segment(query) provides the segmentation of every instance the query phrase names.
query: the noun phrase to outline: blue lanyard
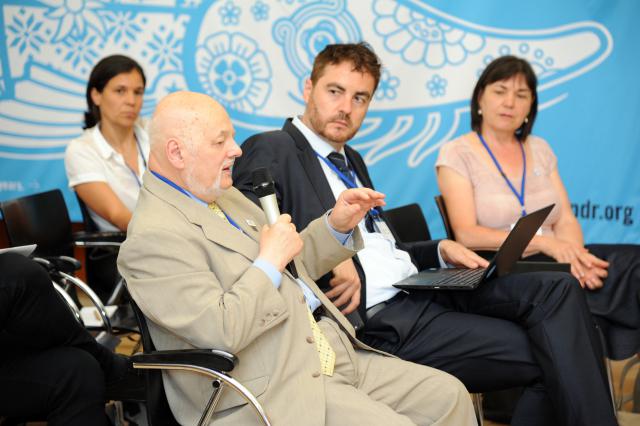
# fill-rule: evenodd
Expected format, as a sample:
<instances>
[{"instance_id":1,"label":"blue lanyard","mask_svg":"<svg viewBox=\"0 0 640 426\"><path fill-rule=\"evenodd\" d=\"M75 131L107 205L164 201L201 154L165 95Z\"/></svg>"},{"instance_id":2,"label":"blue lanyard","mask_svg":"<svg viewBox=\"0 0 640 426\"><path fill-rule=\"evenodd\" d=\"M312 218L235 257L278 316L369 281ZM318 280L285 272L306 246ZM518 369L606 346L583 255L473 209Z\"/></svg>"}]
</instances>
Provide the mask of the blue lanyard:
<instances>
[{"instance_id":1,"label":"blue lanyard","mask_svg":"<svg viewBox=\"0 0 640 426\"><path fill-rule=\"evenodd\" d=\"M135 138L138 150L138 155L142 157L143 164L145 169L147 168L147 164L143 154L142 151L141 146L138 139L134 133L134 138ZM137 182L139 187L143 186L138 176L135 172L125 161L125 164L132 174Z\"/></svg>"},{"instance_id":2,"label":"blue lanyard","mask_svg":"<svg viewBox=\"0 0 640 426\"><path fill-rule=\"evenodd\" d=\"M522 216L526 216L525 203L525 191L526 169L526 157L523 145L522 143L519 143L522 155L523 163L523 170L521 182L521 189L519 194L518 192L507 177L496 158L492 152L488 145L482 136L480 132L477 132L478 136L481 142L489 154L504 180L512 192L518 200L522 208Z\"/></svg>"},{"instance_id":3,"label":"blue lanyard","mask_svg":"<svg viewBox=\"0 0 640 426\"><path fill-rule=\"evenodd\" d=\"M167 184L190 198L206 206L208 204L197 197L167 178L152 170L150 171L153 175ZM240 227L223 211L227 219L231 225L238 229L242 231Z\"/></svg>"},{"instance_id":4,"label":"blue lanyard","mask_svg":"<svg viewBox=\"0 0 640 426\"><path fill-rule=\"evenodd\" d=\"M314 152L318 158L322 160L340 179L349 189L358 188L357 183L353 181L347 176L343 173L329 160L314 150ZM374 221L379 219L379 213L376 208L373 208L367 213L371 215ZM348 160L345 156L346 161L348 162ZM355 177L355 171L354 174Z\"/></svg>"}]
</instances>

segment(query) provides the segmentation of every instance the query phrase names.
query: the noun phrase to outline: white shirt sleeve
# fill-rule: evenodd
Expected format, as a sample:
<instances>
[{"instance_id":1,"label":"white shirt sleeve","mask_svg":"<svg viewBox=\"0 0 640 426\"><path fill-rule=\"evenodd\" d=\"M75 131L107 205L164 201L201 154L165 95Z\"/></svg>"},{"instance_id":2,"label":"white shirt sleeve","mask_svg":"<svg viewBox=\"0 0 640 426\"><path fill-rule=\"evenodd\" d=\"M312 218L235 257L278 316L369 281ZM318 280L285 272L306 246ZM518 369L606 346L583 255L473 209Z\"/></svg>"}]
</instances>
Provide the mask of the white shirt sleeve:
<instances>
[{"instance_id":1,"label":"white shirt sleeve","mask_svg":"<svg viewBox=\"0 0 640 426\"><path fill-rule=\"evenodd\" d=\"M93 182L109 182L105 173L105 161L95 147L92 140L91 130L87 130L81 137L71 141L67 147L65 154L65 167L70 189L82 183Z\"/></svg>"}]
</instances>

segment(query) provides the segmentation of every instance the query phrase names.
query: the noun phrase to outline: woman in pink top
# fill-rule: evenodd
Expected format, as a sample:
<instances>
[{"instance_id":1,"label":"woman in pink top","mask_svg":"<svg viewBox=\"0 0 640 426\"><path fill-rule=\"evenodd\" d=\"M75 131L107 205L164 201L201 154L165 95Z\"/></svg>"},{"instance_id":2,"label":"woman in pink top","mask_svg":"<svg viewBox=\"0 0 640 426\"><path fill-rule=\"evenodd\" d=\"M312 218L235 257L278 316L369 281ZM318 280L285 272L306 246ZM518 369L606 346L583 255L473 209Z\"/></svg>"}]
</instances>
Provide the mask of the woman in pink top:
<instances>
[{"instance_id":1,"label":"woman in pink top","mask_svg":"<svg viewBox=\"0 0 640 426\"><path fill-rule=\"evenodd\" d=\"M589 245L585 247L581 228L571 209L569 198L558 172L556 157L547 142L531 135L537 112L536 76L529 63L513 56L504 56L495 60L487 66L476 85L471 102L472 132L442 146L436 165L439 187L446 203L450 221L457 241L474 250L496 250L503 242L514 223L524 214L555 202L555 207L525 251L525 256L535 255L531 258L570 263L572 273L586 291L587 300L591 310L607 336L608 356L617 359L627 358L640 350L640 245Z\"/></svg>"}]
</instances>

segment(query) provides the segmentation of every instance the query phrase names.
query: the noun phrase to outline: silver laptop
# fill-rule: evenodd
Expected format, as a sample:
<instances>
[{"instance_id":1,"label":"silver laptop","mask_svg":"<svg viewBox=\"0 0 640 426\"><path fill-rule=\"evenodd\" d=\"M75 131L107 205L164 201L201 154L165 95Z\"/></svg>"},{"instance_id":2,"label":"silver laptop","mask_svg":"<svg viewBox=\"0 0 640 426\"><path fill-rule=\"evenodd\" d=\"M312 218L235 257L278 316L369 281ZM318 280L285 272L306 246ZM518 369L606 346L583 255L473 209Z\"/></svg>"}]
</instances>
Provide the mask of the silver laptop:
<instances>
[{"instance_id":1,"label":"silver laptop","mask_svg":"<svg viewBox=\"0 0 640 426\"><path fill-rule=\"evenodd\" d=\"M503 276L511 272L527 246L554 206L553 204L531 213L519 219L491 261L487 268L466 269L460 268L438 268L423 270L396 283L394 287L406 290L472 290L476 288L482 283L496 276Z\"/></svg>"}]
</instances>

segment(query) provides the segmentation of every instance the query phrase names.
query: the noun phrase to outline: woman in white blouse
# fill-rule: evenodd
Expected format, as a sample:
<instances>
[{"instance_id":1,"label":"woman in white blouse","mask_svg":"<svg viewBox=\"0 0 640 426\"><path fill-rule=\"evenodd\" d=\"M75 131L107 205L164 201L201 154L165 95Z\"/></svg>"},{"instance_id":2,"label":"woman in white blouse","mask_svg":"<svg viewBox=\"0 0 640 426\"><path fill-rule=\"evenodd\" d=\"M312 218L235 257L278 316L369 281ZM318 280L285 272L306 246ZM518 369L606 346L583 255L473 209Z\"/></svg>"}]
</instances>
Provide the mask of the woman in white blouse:
<instances>
[{"instance_id":1,"label":"woman in white blouse","mask_svg":"<svg viewBox=\"0 0 640 426\"><path fill-rule=\"evenodd\" d=\"M86 91L88 110L85 114L85 129L81 136L69 142L65 155L65 166L69 184L88 208L90 215L100 230L107 231L126 230L129 221L138 196L149 153L149 145L145 122L139 118L146 81L144 73L140 65L131 58L121 55L113 55L100 60L91 72Z\"/></svg>"}]
</instances>

